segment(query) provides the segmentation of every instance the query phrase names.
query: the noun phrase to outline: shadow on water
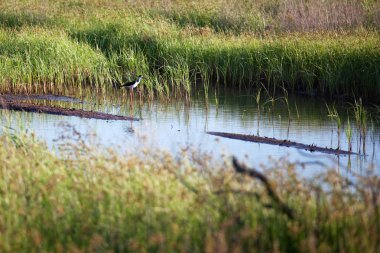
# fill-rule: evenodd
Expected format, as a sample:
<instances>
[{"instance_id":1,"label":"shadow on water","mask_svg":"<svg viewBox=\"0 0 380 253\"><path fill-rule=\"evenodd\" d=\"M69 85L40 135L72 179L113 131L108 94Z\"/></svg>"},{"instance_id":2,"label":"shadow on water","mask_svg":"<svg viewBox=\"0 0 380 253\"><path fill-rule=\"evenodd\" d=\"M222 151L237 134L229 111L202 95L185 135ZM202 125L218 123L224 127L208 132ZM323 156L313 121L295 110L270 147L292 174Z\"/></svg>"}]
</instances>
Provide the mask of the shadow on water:
<instances>
[{"instance_id":1,"label":"shadow on water","mask_svg":"<svg viewBox=\"0 0 380 253\"><path fill-rule=\"evenodd\" d=\"M142 146L153 147L176 153L185 147L191 147L198 150L212 152L216 160L223 154L234 155L255 165L266 164L269 156L277 160L283 157L306 164L333 166L358 171L373 164L380 164L380 154L375 153L380 144L380 125L374 120L370 120L363 137L363 127L356 124L354 113L350 105L334 105L341 124L339 130L336 122L329 113L328 109L333 107L333 103L316 98L287 96L271 97L264 92L258 95L258 91L245 92L210 88L206 97L203 90L197 89L191 95L191 100L186 100L180 96L176 98L159 97L153 100L136 94L133 104L127 92L119 89L97 90L82 88L79 92L69 91L61 97L40 95L22 97L22 99L36 104L103 112L118 115L141 118L141 122L119 122L19 112L7 112L9 121L2 121L3 126L7 124L15 128L18 119L28 124L29 128L53 147L59 122L66 122L82 132L93 131L101 143L108 147L120 145L120 152L128 152ZM239 134L264 136L281 140L289 140L305 144L335 149L339 146L347 151L351 145L353 152L358 152L362 156L307 154L281 146L273 146L261 143L250 143L207 135L206 131L225 132ZM349 123L351 137L345 133ZM2 109L1 114L6 114Z\"/></svg>"}]
</instances>

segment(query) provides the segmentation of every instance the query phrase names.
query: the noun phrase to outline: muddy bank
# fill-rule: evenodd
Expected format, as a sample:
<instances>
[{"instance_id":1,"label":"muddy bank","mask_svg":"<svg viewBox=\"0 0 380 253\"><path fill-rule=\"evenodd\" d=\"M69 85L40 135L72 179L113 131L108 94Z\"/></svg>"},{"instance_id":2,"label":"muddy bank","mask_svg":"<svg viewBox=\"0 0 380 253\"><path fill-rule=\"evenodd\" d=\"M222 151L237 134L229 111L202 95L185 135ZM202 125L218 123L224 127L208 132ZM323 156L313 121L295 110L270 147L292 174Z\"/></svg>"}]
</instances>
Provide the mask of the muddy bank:
<instances>
[{"instance_id":1,"label":"muddy bank","mask_svg":"<svg viewBox=\"0 0 380 253\"><path fill-rule=\"evenodd\" d=\"M21 101L21 98L17 99L13 95L11 99L3 95L0 98L0 109L4 109L20 111L33 112L43 113L57 115L69 116L73 116L92 119L113 120L129 120L138 121L138 118L131 117L104 113L91 111L87 111L80 109L70 108L72 109L51 106L39 105L34 104L27 102ZM31 99L29 95L29 99Z\"/></svg>"},{"instance_id":2,"label":"muddy bank","mask_svg":"<svg viewBox=\"0 0 380 253\"><path fill-rule=\"evenodd\" d=\"M248 135L231 133L219 132L207 132L207 134L222 137L233 139L246 141L266 144L290 147L301 149L312 152L318 152L330 154L341 155L358 155L358 153L343 150L339 149L334 149L325 147L321 147L313 145L308 145L301 143L293 142L289 140L281 140L273 138L256 136L254 135Z\"/></svg>"}]
</instances>

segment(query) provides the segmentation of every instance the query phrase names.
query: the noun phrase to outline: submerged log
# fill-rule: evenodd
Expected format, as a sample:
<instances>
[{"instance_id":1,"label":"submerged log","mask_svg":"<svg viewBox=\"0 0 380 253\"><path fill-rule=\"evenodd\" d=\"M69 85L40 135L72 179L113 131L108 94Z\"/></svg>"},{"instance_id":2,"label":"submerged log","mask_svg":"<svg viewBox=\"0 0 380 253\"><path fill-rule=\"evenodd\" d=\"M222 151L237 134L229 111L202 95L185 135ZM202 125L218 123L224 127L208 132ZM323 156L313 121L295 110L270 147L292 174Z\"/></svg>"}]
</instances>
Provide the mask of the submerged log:
<instances>
[{"instance_id":1,"label":"submerged log","mask_svg":"<svg viewBox=\"0 0 380 253\"><path fill-rule=\"evenodd\" d=\"M56 107L52 106L38 105L30 103L18 101L13 99L11 100L6 100L2 99L0 102L0 109L4 109L20 111L44 113L48 114L68 116L74 116L84 118L94 119L109 120L129 120L138 121L139 119L137 118L125 116L109 114L107 113L97 112L91 111L87 111L80 109L70 108L72 109L66 108Z\"/></svg>"},{"instance_id":2,"label":"submerged log","mask_svg":"<svg viewBox=\"0 0 380 253\"><path fill-rule=\"evenodd\" d=\"M320 152L329 154L342 155L357 155L359 154L354 152L343 150L317 146L315 145L309 145L288 140L281 140L273 138L256 136L254 135L248 135L232 133L220 132L207 132L208 134L216 136L245 141L252 142L261 143L280 146L291 147L299 149L303 149L312 152Z\"/></svg>"}]
</instances>

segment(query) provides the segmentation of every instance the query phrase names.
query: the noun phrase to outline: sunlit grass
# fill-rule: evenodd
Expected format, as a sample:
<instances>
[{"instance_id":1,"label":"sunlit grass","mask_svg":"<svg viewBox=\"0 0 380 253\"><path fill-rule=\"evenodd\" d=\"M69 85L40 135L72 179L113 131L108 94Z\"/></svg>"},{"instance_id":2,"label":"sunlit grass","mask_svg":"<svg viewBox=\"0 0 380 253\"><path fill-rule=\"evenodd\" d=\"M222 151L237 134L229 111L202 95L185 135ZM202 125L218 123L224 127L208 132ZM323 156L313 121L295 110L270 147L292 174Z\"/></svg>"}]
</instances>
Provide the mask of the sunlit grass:
<instances>
[{"instance_id":1,"label":"sunlit grass","mask_svg":"<svg viewBox=\"0 0 380 253\"><path fill-rule=\"evenodd\" d=\"M57 156L42 143L21 134L12 134L8 132L0 136L0 222L0 252L71 252L86 251L115 252L138 251L163 252L230 252L234 250L241 252L263 251L300 252L321 252L350 251L376 252L379 248L379 211L378 207L380 182L377 176L357 177L354 182L348 181L329 169L318 178L310 179L299 178L295 171L297 165L283 161L269 162L265 171L271 185L280 197L294 212L294 221L278 210L261 185L254 179L234 173L229 160L215 164L205 155L197 153L183 153L180 159L167 154L149 149L121 155L111 150L90 148L83 142L75 142L74 146L62 145L61 152L68 152L65 160Z\"/></svg>"},{"instance_id":2,"label":"sunlit grass","mask_svg":"<svg viewBox=\"0 0 380 253\"><path fill-rule=\"evenodd\" d=\"M63 33L48 31L36 28L15 33L8 31L0 30L0 56L2 60L0 62L0 76L2 91L24 92L29 91L47 89L52 86L63 86L73 84L84 83L98 85L103 84L110 80L108 61L101 53L97 52L85 44L76 42L71 40Z\"/></svg>"},{"instance_id":3,"label":"sunlit grass","mask_svg":"<svg viewBox=\"0 0 380 253\"><path fill-rule=\"evenodd\" d=\"M378 176L354 177L354 181L347 180L332 170L327 170L319 178L303 179L296 174L297 165L283 161L268 162L265 173L280 198L295 212L295 220L289 220L274 204L261 185L253 179L235 173L228 159L215 165L206 154L184 153L176 157L156 150L142 149L133 154L122 154L96 146L96 151L78 140L73 147L66 143L61 148L61 156L55 154L43 144L27 136L6 132L0 138L0 252L11 252L223 252L378 252L380 239L379 180ZM284 87L289 91L376 101L380 94L380 51L378 1L344 1L341 8L327 8L338 4L334 0L323 6L312 1L260 1L256 3L229 1L166 1L165 7L153 1L116 1L94 0L48 1L30 0L26 1L1 1L0 10L0 92L37 93L42 92L65 93L67 86L80 88L84 85L105 87L131 80L141 73L144 77L142 87L151 98L156 94L171 98L183 93L190 95L195 83L204 87L206 97L209 85L232 87L237 90L258 88L272 96ZM354 107L356 127L365 136L367 132L367 114L361 102ZM88 97L98 91L84 90ZM255 95L260 110L260 92ZM289 115L291 106L286 102Z\"/></svg>"},{"instance_id":4,"label":"sunlit grass","mask_svg":"<svg viewBox=\"0 0 380 253\"><path fill-rule=\"evenodd\" d=\"M116 1L112 4L102 1L76 1L48 3L27 1L28 4L12 5L3 2L4 11L0 13L1 41L2 72L0 76L6 88L17 86L18 90L32 91L31 86L40 87L39 83L60 87L65 82L80 84L85 82L109 86L132 80L139 74L144 75L143 85L151 98L154 94L165 95L174 91L189 94L195 83L202 83L207 92L209 85L224 85L246 89L260 87L263 83L273 96L284 87L289 91L340 97L353 100L352 97L361 97L365 100L375 101L380 93L380 71L378 63L380 56L378 30L363 25L351 30L343 27L340 31L326 29L309 29L292 32L266 32L263 19L259 17L257 27L253 23L243 20L254 18L246 11L256 9L260 14L264 9L264 3L253 5L239 3L236 7L239 11L234 12L229 1L216 1L211 5L201 2L196 7L181 1L176 3L170 1L168 12L163 13L161 6L143 1L139 4ZM12 44L16 45L17 51L12 49Z\"/></svg>"}]
</instances>

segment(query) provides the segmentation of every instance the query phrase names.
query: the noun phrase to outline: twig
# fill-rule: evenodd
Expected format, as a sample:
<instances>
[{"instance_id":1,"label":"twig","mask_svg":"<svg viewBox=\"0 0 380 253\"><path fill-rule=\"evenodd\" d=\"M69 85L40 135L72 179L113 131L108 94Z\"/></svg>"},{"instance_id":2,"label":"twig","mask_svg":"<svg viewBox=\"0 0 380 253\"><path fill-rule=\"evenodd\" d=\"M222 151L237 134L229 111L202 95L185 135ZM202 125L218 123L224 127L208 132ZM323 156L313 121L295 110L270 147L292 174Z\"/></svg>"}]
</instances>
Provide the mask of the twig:
<instances>
[{"instance_id":1,"label":"twig","mask_svg":"<svg viewBox=\"0 0 380 253\"><path fill-rule=\"evenodd\" d=\"M269 196L274 202L278 209L285 214L286 214L289 219L293 220L294 218L293 210L287 205L281 201L277 194L272 188L269 182L269 181L263 174L252 168L247 168L243 165L239 164L239 163L236 158L237 157L233 157L233 165L235 169L235 171L239 173L248 175L253 178L257 179L263 183Z\"/></svg>"}]
</instances>

